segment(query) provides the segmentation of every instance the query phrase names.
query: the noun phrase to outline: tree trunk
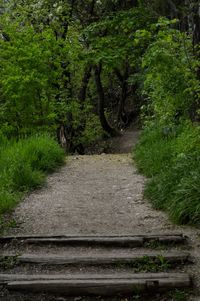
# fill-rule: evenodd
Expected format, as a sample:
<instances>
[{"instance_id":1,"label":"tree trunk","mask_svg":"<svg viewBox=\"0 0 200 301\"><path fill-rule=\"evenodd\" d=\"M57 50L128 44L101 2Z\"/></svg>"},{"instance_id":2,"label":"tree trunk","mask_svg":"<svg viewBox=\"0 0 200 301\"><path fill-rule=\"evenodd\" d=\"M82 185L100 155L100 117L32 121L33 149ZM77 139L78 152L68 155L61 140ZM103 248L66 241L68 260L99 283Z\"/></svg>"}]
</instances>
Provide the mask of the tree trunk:
<instances>
[{"instance_id":1,"label":"tree trunk","mask_svg":"<svg viewBox=\"0 0 200 301\"><path fill-rule=\"evenodd\" d=\"M193 3L193 40L194 54L199 60L200 58L199 48L200 46L200 5L199 0L195 0ZM198 78L200 81L200 68L198 68L197 73Z\"/></svg>"},{"instance_id":2,"label":"tree trunk","mask_svg":"<svg viewBox=\"0 0 200 301\"><path fill-rule=\"evenodd\" d=\"M82 84L80 89L78 98L81 105L81 107L83 107L86 97L87 89L91 75L92 68L91 66L87 66L85 69L84 75L82 80Z\"/></svg>"},{"instance_id":3,"label":"tree trunk","mask_svg":"<svg viewBox=\"0 0 200 301\"><path fill-rule=\"evenodd\" d=\"M95 67L95 79L98 96L98 109L100 121L102 126L103 130L112 136L116 136L117 135L117 131L110 126L106 118L105 113L105 97L103 88L101 80L101 72L102 68L101 64L100 64Z\"/></svg>"},{"instance_id":4,"label":"tree trunk","mask_svg":"<svg viewBox=\"0 0 200 301\"><path fill-rule=\"evenodd\" d=\"M200 58L199 48L200 46L200 5L199 0L194 0L193 3L193 40L194 54L199 61ZM200 106L200 100L198 94L197 95L196 100L193 104L190 110L190 116L193 121L195 121L198 115L197 112ZM200 67L198 67L197 72L197 77L200 82Z\"/></svg>"},{"instance_id":5,"label":"tree trunk","mask_svg":"<svg viewBox=\"0 0 200 301\"><path fill-rule=\"evenodd\" d=\"M194 1L194 17L193 19L194 25L193 40L194 46L199 45L200 45L200 6L199 1Z\"/></svg>"},{"instance_id":6,"label":"tree trunk","mask_svg":"<svg viewBox=\"0 0 200 301\"><path fill-rule=\"evenodd\" d=\"M128 65L126 65L125 73L122 75L119 70L115 69L115 72L117 76L121 83L121 94L118 111L117 118L117 122L119 128L122 120L123 123L126 123L126 119L125 104L127 97L127 92L128 86L127 82L128 76Z\"/></svg>"}]
</instances>

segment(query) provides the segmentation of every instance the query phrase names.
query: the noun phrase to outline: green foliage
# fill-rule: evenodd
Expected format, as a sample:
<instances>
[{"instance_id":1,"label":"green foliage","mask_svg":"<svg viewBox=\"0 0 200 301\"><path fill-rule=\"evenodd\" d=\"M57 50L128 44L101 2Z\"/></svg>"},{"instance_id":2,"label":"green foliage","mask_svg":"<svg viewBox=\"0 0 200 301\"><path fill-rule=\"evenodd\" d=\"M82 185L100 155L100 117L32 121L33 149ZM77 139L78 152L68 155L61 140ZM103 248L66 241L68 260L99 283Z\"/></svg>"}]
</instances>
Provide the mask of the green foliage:
<instances>
[{"instance_id":1,"label":"green foliage","mask_svg":"<svg viewBox=\"0 0 200 301\"><path fill-rule=\"evenodd\" d=\"M151 28L157 28L158 30L154 32L154 38L147 50L142 60L144 86L143 84L143 94L146 98L146 104L142 108L145 128L135 151L135 156L139 169L150 178L146 187L145 194L152 202L155 208L166 210L173 221L182 224L200 224L200 152L200 130L199 125L191 122L191 117L198 119L199 83L197 76L197 69L198 63L192 52L192 42L190 37L171 26L177 22L162 18Z\"/></svg>"},{"instance_id":2,"label":"green foliage","mask_svg":"<svg viewBox=\"0 0 200 301\"><path fill-rule=\"evenodd\" d=\"M84 30L84 33L87 37L90 43L90 49L91 49L88 53L89 59L93 64L97 64L101 61L109 70L115 68L122 68L125 61L130 60L130 64L135 65L134 61L139 59L139 56L143 48L141 48L141 44L136 45L135 41L137 37L137 31L141 29L146 28L145 32L149 34L148 29L152 21L150 13L144 8L143 9L137 8L127 10L119 11L114 14L112 14L95 23L93 23Z\"/></svg>"},{"instance_id":3,"label":"green foliage","mask_svg":"<svg viewBox=\"0 0 200 301\"><path fill-rule=\"evenodd\" d=\"M154 258L150 258L149 256L145 256L133 262L127 263L118 263L118 266L122 267L127 265L133 269L135 273L148 272L163 272L170 268L171 266L171 264L162 256L158 256Z\"/></svg>"},{"instance_id":4,"label":"green foliage","mask_svg":"<svg viewBox=\"0 0 200 301\"><path fill-rule=\"evenodd\" d=\"M148 256L144 256L143 258L136 263L134 267L136 270L136 272L163 272L169 269L171 265L170 264L163 256L158 256L154 259L149 258Z\"/></svg>"},{"instance_id":5,"label":"green foliage","mask_svg":"<svg viewBox=\"0 0 200 301\"><path fill-rule=\"evenodd\" d=\"M195 62L192 56L192 42L185 34L180 32L180 31L168 28L168 22L162 19L157 24L159 27L164 26L158 33L155 40L148 49L143 59L144 77L144 89L143 91L144 95L148 95L148 101L154 113L154 117L158 119L162 124L168 126L172 123L173 124L177 115L186 117L189 115L191 106L195 101L195 92L198 93L197 88L200 85L195 76Z\"/></svg>"},{"instance_id":6,"label":"green foliage","mask_svg":"<svg viewBox=\"0 0 200 301\"><path fill-rule=\"evenodd\" d=\"M82 133L82 134L78 140L81 143L85 145L89 145L93 143L99 138L103 136L104 132L101 126L99 119L97 115L91 113L86 121L86 124Z\"/></svg>"},{"instance_id":7,"label":"green foliage","mask_svg":"<svg viewBox=\"0 0 200 301\"><path fill-rule=\"evenodd\" d=\"M40 34L34 32L33 28L28 26L20 29L17 25L4 24L4 27L11 40L6 42L0 39L1 59L0 67L1 69L1 74L0 79L1 85L0 87L2 96L1 109L1 122L12 124L13 128L11 129L14 131L23 127L28 127L32 125L51 123L50 111L55 92L52 84L56 82L57 74L51 65L52 57L52 53L56 53L56 43L55 38L53 39L51 31L49 30ZM56 58L54 55L54 64L56 64Z\"/></svg>"},{"instance_id":8,"label":"green foliage","mask_svg":"<svg viewBox=\"0 0 200 301\"><path fill-rule=\"evenodd\" d=\"M143 136L136 148L135 155L139 168L147 175L152 177L149 181L146 188L145 194L152 202L155 208L160 209L165 209L173 221L182 224L192 224L199 225L200 221L200 206L199 202L200 196L200 157L199 153L200 147L200 127L189 124L184 125L177 133L177 137L166 138L166 137L157 133L162 131L156 126L150 130L148 129L144 131Z\"/></svg>"},{"instance_id":9,"label":"green foliage","mask_svg":"<svg viewBox=\"0 0 200 301\"><path fill-rule=\"evenodd\" d=\"M97 94L95 85L89 84L84 71L99 63L103 64L101 77L106 96L105 105L105 114L111 109L113 125L115 124L117 109L112 107L112 94L108 99L107 95L110 90L110 74L115 72L117 67L122 77L135 72L139 65L141 55L146 48L151 38L150 28L154 19L149 11L144 7L134 6L128 1L97 1L94 6L93 1L82 1L80 6L79 1L67 2L62 0L58 2L29 0L25 1L19 0L16 6L15 0L2 2L2 13L0 17L0 55L1 59L0 66L0 125L2 130L7 137L25 137L39 131L55 132L62 124L71 129L70 137L72 145L81 141L85 144L89 144L96 139L102 132L96 117L98 113L97 107ZM120 91L123 82L115 75L115 87ZM94 80L90 73L89 80ZM79 93L85 88L85 92ZM79 95L83 95L83 101Z\"/></svg>"},{"instance_id":10,"label":"green foliage","mask_svg":"<svg viewBox=\"0 0 200 301\"><path fill-rule=\"evenodd\" d=\"M15 219L11 218L12 219L7 219L6 217L2 219L0 219L0 235L3 235L5 230L9 228L15 228L19 225L18 224Z\"/></svg>"},{"instance_id":11,"label":"green foliage","mask_svg":"<svg viewBox=\"0 0 200 301\"><path fill-rule=\"evenodd\" d=\"M155 126L147 126L144 130L139 143L135 151L135 155L140 171L144 173L146 176L150 177L159 174L162 169L166 168L170 163L172 155L172 148L174 143L173 139L169 139L165 137L162 129Z\"/></svg>"},{"instance_id":12,"label":"green foliage","mask_svg":"<svg viewBox=\"0 0 200 301\"><path fill-rule=\"evenodd\" d=\"M41 135L43 136L36 137L32 137L32 138L27 140L26 143L26 147L24 150L24 144L22 140L21 145L22 149L23 147L24 153L24 157L30 160L32 170L38 170L44 172L49 172L54 171L56 167L61 165L63 162L63 152L57 144L53 139L45 135Z\"/></svg>"},{"instance_id":13,"label":"green foliage","mask_svg":"<svg viewBox=\"0 0 200 301\"><path fill-rule=\"evenodd\" d=\"M0 259L0 268L4 270L8 270L14 268L14 266L16 266L18 262L17 259L18 256L17 255L15 256L1 256Z\"/></svg>"},{"instance_id":14,"label":"green foliage","mask_svg":"<svg viewBox=\"0 0 200 301\"><path fill-rule=\"evenodd\" d=\"M0 214L7 212L13 208L18 200L22 197L25 192L41 186L44 181L46 172L54 170L58 166L62 164L64 160L64 154L63 152L54 140L47 135L43 135L41 136L37 136L31 137L25 140L16 141L11 141L4 145L1 141L0 156L0 185L1 189L0 194Z\"/></svg>"},{"instance_id":15,"label":"green foliage","mask_svg":"<svg viewBox=\"0 0 200 301\"><path fill-rule=\"evenodd\" d=\"M168 294L170 298L172 298L173 301L187 301L191 295L192 294L194 294L194 291L190 291L186 290L175 289L175 290L171 292Z\"/></svg>"},{"instance_id":16,"label":"green foliage","mask_svg":"<svg viewBox=\"0 0 200 301\"><path fill-rule=\"evenodd\" d=\"M68 38L62 37L62 22L59 27L59 18L57 14L54 10L58 10L57 6L52 8L55 15L50 25L42 26L42 13L43 15L43 23L49 12L48 4L30 3L30 8L23 3L18 6L10 8L13 14L5 14L0 17L0 33L7 38L0 38L0 55L1 59L0 66L0 126L5 135L9 137L21 137L43 131L53 132L55 133L58 126L67 123L67 113L73 111L74 107L74 102L77 95L71 95L71 82L73 79L73 89L76 90L81 78L84 65L79 58L79 52L83 49L78 40L79 36L75 25L68 30Z\"/></svg>"}]
</instances>

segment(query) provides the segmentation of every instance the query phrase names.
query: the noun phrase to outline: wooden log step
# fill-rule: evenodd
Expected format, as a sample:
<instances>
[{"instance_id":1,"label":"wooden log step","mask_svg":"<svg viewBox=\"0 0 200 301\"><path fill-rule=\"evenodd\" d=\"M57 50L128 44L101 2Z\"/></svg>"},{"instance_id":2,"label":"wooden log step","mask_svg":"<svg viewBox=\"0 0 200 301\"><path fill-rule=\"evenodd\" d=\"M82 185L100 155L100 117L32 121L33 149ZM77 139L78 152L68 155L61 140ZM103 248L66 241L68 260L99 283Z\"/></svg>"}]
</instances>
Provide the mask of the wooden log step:
<instances>
[{"instance_id":1,"label":"wooden log step","mask_svg":"<svg viewBox=\"0 0 200 301\"><path fill-rule=\"evenodd\" d=\"M158 264L162 263L163 259L166 263L182 263L191 262L190 254L185 252L181 252L175 251L177 252L165 252L159 253L161 252L146 253L142 252L138 253L133 252L133 254L124 255L112 254L101 255L81 256L77 256L61 255L63 256L44 254L45 255L35 254L25 254L17 257L8 255L3 257L2 262L5 257L9 259L15 258L17 263L28 264L34 264L57 265L101 265L124 264L132 264L139 261L146 259L147 260L155 260Z\"/></svg>"},{"instance_id":2,"label":"wooden log step","mask_svg":"<svg viewBox=\"0 0 200 301\"><path fill-rule=\"evenodd\" d=\"M64 276L28 276L27 274L25 280L22 275L20 279L16 277L16 280L9 279L7 283L5 284L8 290L31 292L32 293L50 293L66 295L84 296L89 295L103 296L126 295L143 292L155 292L173 289L188 288L192 284L190 276L186 274L149 274L115 275L96 275Z\"/></svg>"},{"instance_id":3,"label":"wooden log step","mask_svg":"<svg viewBox=\"0 0 200 301\"><path fill-rule=\"evenodd\" d=\"M185 277L190 277L188 274L184 273L168 273L170 272L162 273L133 273L119 272L121 273L110 274L106 274L98 273L100 274L88 273L77 273L69 274L71 273L63 274L12 274L5 274L7 273L0 274L0 284L16 281L21 281L28 280L26 281L39 280L73 280L71 279L81 280L86 279L84 280L95 279L101 280L104 279L132 279L134 276L134 279L145 279L152 280L160 278L164 279L165 278L176 278L185 279Z\"/></svg>"},{"instance_id":4,"label":"wooden log step","mask_svg":"<svg viewBox=\"0 0 200 301\"><path fill-rule=\"evenodd\" d=\"M162 235L156 234L158 235L137 235L129 236L131 235L115 236L68 236L64 235L56 236L25 236L8 236L0 237L0 242L5 243L3 242L8 242L14 240L19 240L25 243L30 244L51 244L74 245L99 245L129 247L141 247L146 243L154 241L159 242L163 244L172 244L185 243L187 239L184 235L180 234L160 234Z\"/></svg>"},{"instance_id":5,"label":"wooden log step","mask_svg":"<svg viewBox=\"0 0 200 301\"><path fill-rule=\"evenodd\" d=\"M35 238L31 239L27 239L26 243L29 244L52 244L71 245L85 245L89 246L93 245L97 245L117 247L117 246L122 247L141 247L144 245L144 241L142 237L79 237L75 238L58 238L60 239L54 238L45 238L37 239Z\"/></svg>"}]
</instances>

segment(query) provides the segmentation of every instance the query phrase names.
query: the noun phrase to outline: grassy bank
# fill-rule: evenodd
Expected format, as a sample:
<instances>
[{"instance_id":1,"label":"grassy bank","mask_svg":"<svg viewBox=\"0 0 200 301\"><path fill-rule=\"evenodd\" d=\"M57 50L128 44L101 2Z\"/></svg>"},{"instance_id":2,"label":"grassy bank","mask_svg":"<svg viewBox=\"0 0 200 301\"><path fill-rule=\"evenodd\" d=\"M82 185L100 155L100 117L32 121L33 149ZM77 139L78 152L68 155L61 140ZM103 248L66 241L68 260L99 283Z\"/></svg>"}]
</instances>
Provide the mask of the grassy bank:
<instances>
[{"instance_id":1,"label":"grassy bank","mask_svg":"<svg viewBox=\"0 0 200 301\"><path fill-rule=\"evenodd\" d=\"M185 224L200 225L200 127L187 123L186 123L175 127L171 130L167 131L155 124L151 127L145 128L139 142L134 152L134 156L140 171L149 178L145 191L145 196L150 200L156 209L162 209L166 210L173 221L180 224Z\"/></svg>"},{"instance_id":2,"label":"grassy bank","mask_svg":"<svg viewBox=\"0 0 200 301\"><path fill-rule=\"evenodd\" d=\"M41 186L44 182L46 173L52 171L64 162L64 153L55 141L47 135L36 136L26 139L18 141L8 141L2 134L0 137L0 220L5 212L7 213L14 208L18 201L23 197L25 193Z\"/></svg>"}]
</instances>

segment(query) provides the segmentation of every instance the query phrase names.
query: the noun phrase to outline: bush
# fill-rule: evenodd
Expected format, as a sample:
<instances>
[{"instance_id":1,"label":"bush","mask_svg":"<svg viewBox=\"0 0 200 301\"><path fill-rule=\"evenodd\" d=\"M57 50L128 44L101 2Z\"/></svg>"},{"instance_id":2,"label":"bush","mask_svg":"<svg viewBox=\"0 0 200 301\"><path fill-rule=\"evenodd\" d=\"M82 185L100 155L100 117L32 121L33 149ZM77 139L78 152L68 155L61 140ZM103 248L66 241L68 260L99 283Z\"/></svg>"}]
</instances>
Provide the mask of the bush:
<instances>
[{"instance_id":1,"label":"bush","mask_svg":"<svg viewBox=\"0 0 200 301\"><path fill-rule=\"evenodd\" d=\"M50 139L46 136L44 135L39 137L39 144L38 141L38 137L34 137L28 141L27 142L24 156L29 160L30 157L30 161L31 167L34 170L39 170L44 172L49 171L47 172L53 171L56 167L61 165L63 162L63 150L59 147L58 146L53 139Z\"/></svg>"},{"instance_id":2,"label":"bush","mask_svg":"<svg viewBox=\"0 0 200 301\"><path fill-rule=\"evenodd\" d=\"M173 137L167 138L161 135L162 130L157 127L145 130L135 151L135 156L138 166L143 172L145 174L151 177L146 187L145 194L152 202L155 208L160 209L165 209L174 222L182 224L191 224L196 225L200 224L200 152L200 127L187 124L182 127L181 132L177 134L177 137L171 138Z\"/></svg>"},{"instance_id":3,"label":"bush","mask_svg":"<svg viewBox=\"0 0 200 301\"><path fill-rule=\"evenodd\" d=\"M169 20L165 19L161 19L156 26L160 30L154 35L154 39L147 49L142 59L143 71L143 94L146 99L146 103L143 107L145 129L137 146L135 152L135 157L139 168L146 176L150 177L145 190L145 196L151 200L154 207L158 209L162 209L166 210L173 221L182 224L200 224L200 127L196 125L192 124L191 120L198 120L199 80L197 77L196 67L198 63L193 54L192 49L192 41L186 34L176 30L173 26L169 26Z\"/></svg>"},{"instance_id":4,"label":"bush","mask_svg":"<svg viewBox=\"0 0 200 301\"><path fill-rule=\"evenodd\" d=\"M140 139L139 145L135 148L135 155L140 171L144 173L148 177L154 176L160 172L164 168L166 168L166 165L169 165L171 160L172 152L173 139L170 139L164 136L161 129L155 126L153 127L146 127Z\"/></svg>"},{"instance_id":5,"label":"bush","mask_svg":"<svg viewBox=\"0 0 200 301\"><path fill-rule=\"evenodd\" d=\"M0 138L1 145L0 148L0 185L1 189L0 194L0 214L4 213L12 209L16 204L18 200L22 197L24 193L40 186L44 183L45 177L45 173L48 171L53 171L56 167L61 165L64 161L64 152L50 136L46 135L40 135L21 140L17 142L13 140L9 142L3 138Z\"/></svg>"},{"instance_id":6,"label":"bush","mask_svg":"<svg viewBox=\"0 0 200 301\"><path fill-rule=\"evenodd\" d=\"M0 215L9 211L15 206L19 198L19 197L16 193L14 194L10 192L3 190L3 188L1 188L0 195Z\"/></svg>"},{"instance_id":7,"label":"bush","mask_svg":"<svg viewBox=\"0 0 200 301\"><path fill-rule=\"evenodd\" d=\"M151 109L155 118L165 126L179 122L179 117L183 116L187 118L191 115L191 111L195 108L195 112L192 113L197 115L196 108L196 97L194 91L198 92L199 86L199 82L196 76L196 66L198 63L192 54L192 40L190 39L183 33L178 30L173 29L167 26L162 28L157 34L154 42L150 45L142 59L144 78L143 89L143 93L147 98L147 102ZM164 26L166 20L162 20Z\"/></svg>"}]
</instances>

